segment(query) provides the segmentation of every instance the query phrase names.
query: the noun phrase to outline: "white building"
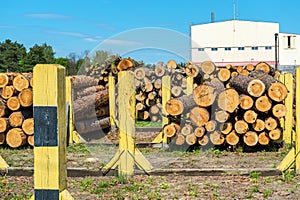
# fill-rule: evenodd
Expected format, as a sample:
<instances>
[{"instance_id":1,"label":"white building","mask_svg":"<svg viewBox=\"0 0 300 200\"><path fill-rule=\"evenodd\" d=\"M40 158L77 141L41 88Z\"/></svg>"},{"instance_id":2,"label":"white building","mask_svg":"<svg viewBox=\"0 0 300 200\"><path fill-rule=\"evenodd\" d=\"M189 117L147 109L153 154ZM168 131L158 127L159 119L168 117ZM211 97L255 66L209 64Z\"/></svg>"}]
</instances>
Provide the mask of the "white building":
<instances>
[{"instance_id":1,"label":"white building","mask_svg":"<svg viewBox=\"0 0 300 200\"><path fill-rule=\"evenodd\" d=\"M206 60L210 60L214 62L219 66L228 64L239 65L245 65L251 63L256 64L263 61L275 67L276 61L275 53L277 50L277 60L278 68L284 71L293 71L296 65L300 65L300 35L279 32L279 23L232 20L233 21L228 21L205 24L193 25L191 27L191 58L193 62L200 63ZM277 44L275 48L275 34L278 34Z\"/></svg>"}]
</instances>

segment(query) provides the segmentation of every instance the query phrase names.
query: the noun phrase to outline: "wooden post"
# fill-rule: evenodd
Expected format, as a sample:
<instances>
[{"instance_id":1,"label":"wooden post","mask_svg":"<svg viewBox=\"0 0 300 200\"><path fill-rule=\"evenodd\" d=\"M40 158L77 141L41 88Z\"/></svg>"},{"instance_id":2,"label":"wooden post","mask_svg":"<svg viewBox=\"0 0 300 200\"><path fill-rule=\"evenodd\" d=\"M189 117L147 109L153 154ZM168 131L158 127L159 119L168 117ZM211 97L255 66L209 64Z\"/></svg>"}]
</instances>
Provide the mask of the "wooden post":
<instances>
[{"instance_id":1,"label":"wooden post","mask_svg":"<svg viewBox=\"0 0 300 200\"><path fill-rule=\"evenodd\" d=\"M145 159L139 150L135 148L135 91L134 74L130 71L123 71L118 73L118 85L119 111L118 109L119 117L119 150L108 164L102 168L102 172L106 173L111 169L118 167L118 176L133 176L134 172L134 166L135 164L142 170L146 172L150 171L152 168L151 164Z\"/></svg>"},{"instance_id":2,"label":"wooden post","mask_svg":"<svg viewBox=\"0 0 300 200\"><path fill-rule=\"evenodd\" d=\"M109 94L109 110L110 120L111 128L113 129L115 128L117 124L116 124L115 107L116 109L115 92L115 80L114 76L110 75L109 76L108 82L109 86L108 84Z\"/></svg>"},{"instance_id":3,"label":"wooden post","mask_svg":"<svg viewBox=\"0 0 300 200\"><path fill-rule=\"evenodd\" d=\"M193 81L193 77L187 77L187 82L186 95L189 95L193 93L193 86L194 82Z\"/></svg>"},{"instance_id":4,"label":"wooden post","mask_svg":"<svg viewBox=\"0 0 300 200\"><path fill-rule=\"evenodd\" d=\"M66 77L66 100L68 108L67 109L68 123L67 121L68 139L68 143L70 144L74 142L73 137L73 132L75 128L74 129L73 112L73 93L72 82L72 78L70 77Z\"/></svg>"},{"instance_id":5,"label":"wooden post","mask_svg":"<svg viewBox=\"0 0 300 200\"><path fill-rule=\"evenodd\" d=\"M47 64L37 64L33 70L34 84L39 86L33 88L33 109L35 122L34 125L35 134L34 141L34 196L30 199L43 200L49 199L56 200L60 200L64 199L68 200L73 198L66 189L67 187L66 148L66 93L65 68L59 65Z\"/></svg>"},{"instance_id":6,"label":"wooden post","mask_svg":"<svg viewBox=\"0 0 300 200\"><path fill-rule=\"evenodd\" d=\"M168 75L166 75L162 77L162 127L163 129L165 125L169 124L169 121L167 117L168 114L166 110L165 106L167 102L167 101L171 99L171 77ZM161 131L157 137L151 142L154 143L167 143L167 136L166 138L163 134L163 131Z\"/></svg>"},{"instance_id":7,"label":"wooden post","mask_svg":"<svg viewBox=\"0 0 300 200\"><path fill-rule=\"evenodd\" d=\"M296 126L295 143L295 168L298 175L300 172L300 136L300 100L299 102L300 96L300 70L299 66L296 70L296 97L295 99L299 100L297 101L296 102L296 122ZM291 127L291 124L290 125Z\"/></svg>"},{"instance_id":8,"label":"wooden post","mask_svg":"<svg viewBox=\"0 0 300 200\"><path fill-rule=\"evenodd\" d=\"M6 162L2 157L0 154L0 172L3 171L4 171L6 175L8 172L8 168L9 166Z\"/></svg>"},{"instance_id":9,"label":"wooden post","mask_svg":"<svg viewBox=\"0 0 300 200\"><path fill-rule=\"evenodd\" d=\"M284 75L284 82L289 92L288 93L287 97L284 102L287 109L287 111L284 122L285 125L284 126L283 139L285 143L292 143L293 138L292 137L293 130L291 125L293 124L293 103L294 97L293 78L293 74L289 73L288 73Z\"/></svg>"}]
</instances>

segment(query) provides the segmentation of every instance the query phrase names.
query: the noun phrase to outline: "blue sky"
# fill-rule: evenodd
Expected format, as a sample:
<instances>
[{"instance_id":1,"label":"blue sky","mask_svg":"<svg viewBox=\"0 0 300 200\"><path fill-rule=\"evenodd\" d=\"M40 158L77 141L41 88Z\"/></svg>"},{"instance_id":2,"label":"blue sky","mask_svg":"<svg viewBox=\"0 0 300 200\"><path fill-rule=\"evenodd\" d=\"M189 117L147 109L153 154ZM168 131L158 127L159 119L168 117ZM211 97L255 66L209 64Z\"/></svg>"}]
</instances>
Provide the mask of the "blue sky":
<instances>
[{"instance_id":1,"label":"blue sky","mask_svg":"<svg viewBox=\"0 0 300 200\"><path fill-rule=\"evenodd\" d=\"M234 3L237 2L237 18L241 20L280 22L280 32L300 33L300 11L300 0L289 0L285 1L277 0L195 0L176 1L166 0L161 1L157 0L140 1L130 0L125 1L109 0L88 0L84 1L74 0L46 0L42 1L32 0L11 0L9 1L2 1L1 5L0 20L0 41L8 39L24 44L27 49L35 44L47 43L53 47L56 53L56 57L64 57L73 52L80 54L86 50L91 51L97 47L102 48L102 42L110 38L110 50L114 51L115 45L124 47L132 46L136 44L141 47L146 43L146 50L138 52L134 48L135 55L140 59L159 60L160 53L151 49L151 45L163 49L167 47L176 51L179 45L182 50L188 52L188 44L182 41L188 41L189 27L191 23L197 24L210 22L210 14L213 10L215 14L215 21L219 21L230 20L234 18ZM168 41L168 31L174 32L178 36L176 44ZM139 30L140 35L124 37L124 33L137 33L131 30ZM149 29L140 30L144 27L155 27L154 31ZM163 36L158 35L161 31ZM123 54L130 55L130 52ZM134 40L139 37L138 41Z\"/></svg>"}]
</instances>

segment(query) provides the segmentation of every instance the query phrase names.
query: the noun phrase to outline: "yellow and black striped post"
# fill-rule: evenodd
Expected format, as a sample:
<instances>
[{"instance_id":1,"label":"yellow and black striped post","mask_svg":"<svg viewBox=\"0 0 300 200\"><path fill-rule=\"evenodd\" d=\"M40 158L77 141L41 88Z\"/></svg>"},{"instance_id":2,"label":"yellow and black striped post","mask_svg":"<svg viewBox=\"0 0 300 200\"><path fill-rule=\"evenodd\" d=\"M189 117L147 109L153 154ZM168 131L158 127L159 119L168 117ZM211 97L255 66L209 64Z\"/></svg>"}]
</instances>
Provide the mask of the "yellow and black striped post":
<instances>
[{"instance_id":1,"label":"yellow and black striped post","mask_svg":"<svg viewBox=\"0 0 300 200\"><path fill-rule=\"evenodd\" d=\"M34 79L33 98L34 128L35 132L34 143L34 195L31 199L40 200L59 200L64 199L68 200L73 198L66 189L67 185L66 150L66 131L66 93L65 68L59 65L45 64L39 64L34 67L33 73Z\"/></svg>"}]
</instances>

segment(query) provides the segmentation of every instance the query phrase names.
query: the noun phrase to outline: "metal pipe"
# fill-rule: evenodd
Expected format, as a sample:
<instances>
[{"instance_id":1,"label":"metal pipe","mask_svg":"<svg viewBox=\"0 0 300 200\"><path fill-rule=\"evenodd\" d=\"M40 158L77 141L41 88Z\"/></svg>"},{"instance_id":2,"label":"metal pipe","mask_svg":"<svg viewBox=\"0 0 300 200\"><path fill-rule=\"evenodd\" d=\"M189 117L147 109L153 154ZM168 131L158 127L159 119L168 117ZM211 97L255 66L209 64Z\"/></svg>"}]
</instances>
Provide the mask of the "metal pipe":
<instances>
[{"instance_id":1,"label":"metal pipe","mask_svg":"<svg viewBox=\"0 0 300 200\"><path fill-rule=\"evenodd\" d=\"M275 33L275 70L279 69L278 68L278 33Z\"/></svg>"}]
</instances>

